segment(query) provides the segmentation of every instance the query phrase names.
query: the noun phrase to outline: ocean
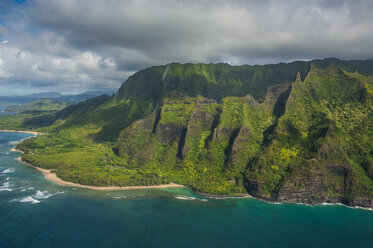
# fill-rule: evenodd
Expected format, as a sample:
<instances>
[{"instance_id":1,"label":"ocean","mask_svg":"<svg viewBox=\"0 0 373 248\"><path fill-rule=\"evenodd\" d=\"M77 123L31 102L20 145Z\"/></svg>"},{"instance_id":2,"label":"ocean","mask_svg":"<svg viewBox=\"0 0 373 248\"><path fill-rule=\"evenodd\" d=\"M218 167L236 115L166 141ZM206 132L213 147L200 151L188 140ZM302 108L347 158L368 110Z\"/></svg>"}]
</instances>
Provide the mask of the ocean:
<instances>
[{"instance_id":1,"label":"ocean","mask_svg":"<svg viewBox=\"0 0 373 248\"><path fill-rule=\"evenodd\" d=\"M194 194L190 189L161 189L114 191L95 191L87 189L59 186L44 179L41 173L16 161L20 154L9 150L19 141L30 136L30 134L0 132L0 247L9 248L15 247L26 248L61 247L65 248L82 247L212 247L258 247L373 247L373 211L362 209L355 209L337 205L326 205L310 206L291 204L271 204L250 198L240 199L210 199Z\"/></svg>"}]
</instances>

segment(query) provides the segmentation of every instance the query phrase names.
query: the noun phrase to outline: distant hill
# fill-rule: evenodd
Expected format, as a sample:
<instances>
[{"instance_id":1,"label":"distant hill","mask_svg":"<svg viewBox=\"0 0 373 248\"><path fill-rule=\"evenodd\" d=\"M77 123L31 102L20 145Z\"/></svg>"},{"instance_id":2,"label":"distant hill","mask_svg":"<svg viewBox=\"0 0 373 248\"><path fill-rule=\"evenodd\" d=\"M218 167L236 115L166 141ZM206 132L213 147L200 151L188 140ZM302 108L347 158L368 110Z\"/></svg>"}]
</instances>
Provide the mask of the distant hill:
<instances>
[{"instance_id":1,"label":"distant hill","mask_svg":"<svg viewBox=\"0 0 373 248\"><path fill-rule=\"evenodd\" d=\"M64 95L58 92L42 92L40 93L36 93L30 94L26 96L23 97L30 98L56 98L61 97Z\"/></svg>"},{"instance_id":2,"label":"distant hill","mask_svg":"<svg viewBox=\"0 0 373 248\"><path fill-rule=\"evenodd\" d=\"M81 102L85 100L103 95L111 95L114 93L112 92L91 91L87 91L80 94L74 95L64 95L57 98L54 98L54 100L62 102L72 103L76 103Z\"/></svg>"},{"instance_id":3,"label":"distant hill","mask_svg":"<svg viewBox=\"0 0 373 248\"><path fill-rule=\"evenodd\" d=\"M69 103L48 99L43 99L39 100L34 100L34 101L19 105L8 106L5 110L7 112L16 112L45 111L58 111L63 109L70 105Z\"/></svg>"},{"instance_id":4,"label":"distant hill","mask_svg":"<svg viewBox=\"0 0 373 248\"><path fill-rule=\"evenodd\" d=\"M99 96L105 94L112 94L112 92L91 91L87 91L79 94L74 94L64 95L60 93L56 92L35 93L23 96L0 96L0 104L12 105L28 103L29 102L35 101L41 99L52 99L59 102L73 103L77 103L85 100L91 98Z\"/></svg>"}]
</instances>

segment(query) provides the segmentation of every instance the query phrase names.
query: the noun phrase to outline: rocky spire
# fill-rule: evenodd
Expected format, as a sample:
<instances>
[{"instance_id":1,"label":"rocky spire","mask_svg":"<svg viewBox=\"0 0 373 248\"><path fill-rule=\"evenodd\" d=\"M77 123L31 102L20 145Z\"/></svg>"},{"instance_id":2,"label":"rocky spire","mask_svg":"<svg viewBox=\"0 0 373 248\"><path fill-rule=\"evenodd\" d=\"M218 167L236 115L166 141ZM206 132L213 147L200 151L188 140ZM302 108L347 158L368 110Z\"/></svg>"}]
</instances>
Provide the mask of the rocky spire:
<instances>
[{"instance_id":1,"label":"rocky spire","mask_svg":"<svg viewBox=\"0 0 373 248\"><path fill-rule=\"evenodd\" d=\"M316 71L317 69L317 68L314 63L311 63L310 67L310 71L309 69L310 73L312 71Z\"/></svg>"},{"instance_id":2,"label":"rocky spire","mask_svg":"<svg viewBox=\"0 0 373 248\"><path fill-rule=\"evenodd\" d=\"M302 82L302 81L301 77L300 72L298 72L296 78L295 82Z\"/></svg>"}]
</instances>

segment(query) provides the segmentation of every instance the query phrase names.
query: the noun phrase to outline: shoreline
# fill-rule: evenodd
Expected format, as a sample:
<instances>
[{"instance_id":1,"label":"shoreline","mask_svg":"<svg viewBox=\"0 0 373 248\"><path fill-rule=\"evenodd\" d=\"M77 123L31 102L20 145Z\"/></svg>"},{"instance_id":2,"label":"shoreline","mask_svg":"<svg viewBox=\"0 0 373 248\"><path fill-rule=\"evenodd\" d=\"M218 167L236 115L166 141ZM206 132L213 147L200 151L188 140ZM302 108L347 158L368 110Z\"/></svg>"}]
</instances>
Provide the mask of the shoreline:
<instances>
[{"instance_id":1,"label":"shoreline","mask_svg":"<svg viewBox=\"0 0 373 248\"><path fill-rule=\"evenodd\" d=\"M77 183L69 182L57 177L57 176L53 169L44 169L33 165L27 162L22 160L21 156L17 158L17 161L25 165L33 168L39 171L43 174L45 179L62 186L75 187L84 188L101 191L121 190L144 189L151 189L174 188L190 188L190 187L183 185L173 183L160 185L138 186L96 186L84 185ZM373 208L358 206L351 206L340 203L329 203L325 202L317 204L313 204L290 202L273 202L255 197L248 194L244 194L235 196L225 196L209 194L196 191L192 191L195 193L204 197L212 199L228 199L232 198L237 199L245 199L249 198L254 199L268 203L273 204L292 204L308 206L312 207L315 206L323 206L327 205L342 206L353 209L360 209L369 211L373 211ZM13 152L18 152L23 154L24 152L13 147L9 150ZM39 135L40 133L37 132L19 131L18 132L30 133ZM5 131L0 129L0 132L7 132Z\"/></svg>"},{"instance_id":2,"label":"shoreline","mask_svg":"<svg viewBox=\"0 0 373 248\"><path fill-rule=\"evenodd\" d=\"M9 132L24 133L29 133L37 136L40 135L45 134L40 132L34 131L28 131L12 130L0 130L0 132Z\"/></svg>"},{"instance_id":3,"label":"shoreline","mask_svg":"<svg viewBox=\"0 0 373 248\"><path fill-rule=\"evenodd\" d=\"M96 186L84 185L76 183L66 181L57 177L57 176L53 169L43 169L39 167L33 165L27 162L23 161L21 157L17 157L17 161L25 165L33 168L39 171L43 174L45 179L62 186L74 187L85 188L100 191L126 190L141 189L151 189L174 188L190 188L186 186L173 183L160 185L140 186ZM327 202L316 204L299 203L291 202L273 202L258 198L252 196L248 194L236 196L222 196L209 194L205 194L200 192L192 191L195 193L210 199L216 199L220 200L225 199L245 199L249 198L254 199L265 202L270 204L281 205L281 204L302 205L311 207L318 206L329 206L327 205L341 206L353 209L360 209L369 211L373 211L373 208L358 206L351 206L340 203L327 203ZM18 150L14 147L10 151L24 153L23 151Z\"/></svg>"},{"instance_id":4,"label":"shoreline","mask_svg":"<svg viewBox=\"0 0 373 248\"><path fill-rule=\"evenodd\" d=\"M77 183L66 181L58 177L53 169L44 169L33 165L25 161L23 161L21 157L17 157L17 161L25 165L33 168L39 171L43 174L44 178L52 182L62 186L74 187L85 188L95 190L120 190L143 189L150 189L173 188L186 188L186 186L173 183L167 184L158 185L140 186L98 186L84 185ZM14 146L11 150L13 152L19 152L23 154L24 152L16 149Z\"/></svg>"},{"instance_id":5,"label":"shoreline","mask_svg":"<svg viewBox=\"0 0 373 248\"><path fill-rule=\"evenodd\" d=\"M198 195L202 196L206 198L213 199L219 199L217 200L226 199L237 199L250 198L254 198L254 197L247 193L244 193L236 195L217 195L208 193L204 193L199 191L195 191L193 190L194 193Z\"/></svg>"}]
</instances>

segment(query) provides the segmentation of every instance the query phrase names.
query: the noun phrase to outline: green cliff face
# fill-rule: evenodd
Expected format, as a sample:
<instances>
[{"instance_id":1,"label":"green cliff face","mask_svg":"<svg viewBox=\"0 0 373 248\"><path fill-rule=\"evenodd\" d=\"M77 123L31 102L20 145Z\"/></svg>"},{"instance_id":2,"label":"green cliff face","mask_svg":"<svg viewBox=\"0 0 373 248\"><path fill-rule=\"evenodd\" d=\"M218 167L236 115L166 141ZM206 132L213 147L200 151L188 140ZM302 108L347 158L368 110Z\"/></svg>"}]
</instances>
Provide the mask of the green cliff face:
<instances>
[{"instance_id":1,"label":"green cliff face","mask_svg":"<svg viewBox=\"0 0 373 248\"><path fill-rule=\"evenodd\" d=\"M343 61L331 59L306 62L261 66L230 66L226 64L185 64L173 64L148 68L135 74L126 81L115 96L96 98L67 108L54 116L53 125L44 127L50 134L23 141L18 147L26 152L23 159L41 167L57 169L57 175L66 180L92 185L147 185L173 182L187 185L200 192L216 194L235 195L247 193L266 200L309 203L338 202L350 205L373 206L373 77L369 76L373 71L370 61Z\"/></svg>"},{"instance_id":2,"label":"green cliff face","mask_svg":"<svg viewBox=\"0 0 373 248\"><path fill-rule=\"evenodd\" d=\"M246 174L246 188L251 194L273 200L313 203L317 203L325 201L364 205L372 204L373 191L372 162L372 139L366 139L362 143L362 132L371 137L372 110L373 96L368 92L368 88L372 85L372 81L357 74L346 73L333 65L324 70L312 68L304 81L298 81L292 84L283 114L279 117L272 128L270 136L266 144L262 146L262 152L257 158L249 163Z\"/></svg>"}]
</instances>

